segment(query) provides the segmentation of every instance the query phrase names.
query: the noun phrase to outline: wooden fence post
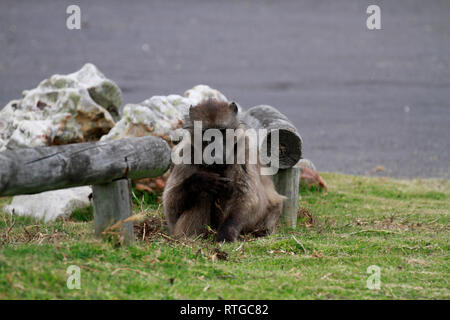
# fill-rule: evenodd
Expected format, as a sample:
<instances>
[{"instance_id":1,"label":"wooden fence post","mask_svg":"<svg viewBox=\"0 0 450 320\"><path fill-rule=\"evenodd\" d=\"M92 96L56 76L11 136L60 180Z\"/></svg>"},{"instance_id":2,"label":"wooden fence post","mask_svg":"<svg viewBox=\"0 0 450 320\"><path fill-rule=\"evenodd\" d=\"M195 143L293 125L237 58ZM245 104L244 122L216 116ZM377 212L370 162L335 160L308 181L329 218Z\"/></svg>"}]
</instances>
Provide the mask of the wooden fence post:
<instances>
[{"instance_id":1,"label":"wooden fence post","mask_svg":"<svg viewBox=\"0 0 450 320\"><path fill-rule=\"evenodd\" d=\"M273 176L273 181L276 189L278 193L287 197L288 198L284 201L282 214L281 221L293 228L295 228L297 219L299 193L300 171L299 167L294 166L290 168L284 169L279 169L278 173Z\"/></svg>"},{"instance_id":2,"label":"wooden fence post","mask_svg":"<svg viewBox=\"0 0 450 320\"><path fill-rule=\"evenodd\" d=\"M268 130L266 136L260 141L258 141L260 148L267 144L267 150L270 150L271 138L271 130L278 130L279 136L279 147L278 164L279 170L277 174L272 177L276 189L278 193L287 197L284 203L282 215L280 220L291 227L295 228L297 219L299 192L300 168L296 166L302 155L302 140L295 127L286 116L279 112L276 108L266 105L260 105L250 108L243 116L245 123L252 128L258 129L262 128Z\"/></svg>"},{"instance_id":3,"label":"wooden fence post","mask_svg":"<svg viewBox=\"0 0 450 320\"><path fill-rule=\"evenodd\" d=\"M266 129L268 134L259 141L258 141L260 148L267 145L267 150L271 150L271 130L278 130L279 140L278 168L285 169L295 166L301 158L302 154L302 140L295 127L288 119L288 118L273 107L266 105L260 105L251 108L243 115L243 119L248 126L255 129Z\"/></svg>"},{"instance_id":4,"label":"wooden fence post","mask_svg":"<svg viewBox=\"0 0 450 320\"><path fill-rule=\"evenodd\" d=\"M99 236L104 231L116 223L132 216L130 185L129 179L134 179L160 176L169 168L171 161L171 149L167 142L158 137L151 136L132 138L110 141L91 142L47 147L25 148L0 152L0 196L24 194L32 194L45 191L87 185L93 185L93 196L95 235ZM131 243L133 239L133 222L129 221L118 226L119 234L123 237L124 243Z\"/></svg>"},{"instance_id":5,"label":"wooden fence post","mask_svg":"<svg viewBox=\"0 0 450 320\"><path fill-rule=\"evenodd\" d=\"M105 184L123 178L135 179L160 176L167 170L171 162L171 149L167 142L158 137L151 136L136 138L130 138L111 141L105 141L81 143L47 147L23 148L0 152L0 196L24 194L32 194L52 190L87 185Z\"/></svg>"},{"instance_id":6,"label":"wooden fence post","mask_svg":"<svg viewBox=\"0 0 450 320\"><path fill-rule=\"evenodd\" d=\"M93 192L94 217L95 233L97 237L101 236L101 233L119 221L124 220L132 216L132 209L130 183L130 179L120 179L115 181L103 184L97 184L92 186ZM125 244L129 244L133 242L134 235L133 228L133 221L121 223L117 230L123 238Z\"/></svg>"}]
</instances>

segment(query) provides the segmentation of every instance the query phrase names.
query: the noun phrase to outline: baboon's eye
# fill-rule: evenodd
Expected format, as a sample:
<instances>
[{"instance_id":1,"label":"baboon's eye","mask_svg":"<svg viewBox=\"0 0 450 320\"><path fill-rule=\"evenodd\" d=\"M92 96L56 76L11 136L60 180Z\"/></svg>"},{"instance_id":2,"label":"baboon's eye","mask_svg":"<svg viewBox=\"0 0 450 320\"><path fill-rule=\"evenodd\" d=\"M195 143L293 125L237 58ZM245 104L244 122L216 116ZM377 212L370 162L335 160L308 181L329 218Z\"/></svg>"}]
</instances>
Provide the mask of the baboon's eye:
<instances>
[{"instance_id":1,"label":"baboon's eye","mask_svg":"<svg viewBox=\"0 0 450 320\"><path fill-rule=\"evenodd\" d=\"M238 112L238 108L236 103L235 102L231 102L229 105L230 109L232 110L234 114L237 114Z\"/></svg>"}]
</instances>

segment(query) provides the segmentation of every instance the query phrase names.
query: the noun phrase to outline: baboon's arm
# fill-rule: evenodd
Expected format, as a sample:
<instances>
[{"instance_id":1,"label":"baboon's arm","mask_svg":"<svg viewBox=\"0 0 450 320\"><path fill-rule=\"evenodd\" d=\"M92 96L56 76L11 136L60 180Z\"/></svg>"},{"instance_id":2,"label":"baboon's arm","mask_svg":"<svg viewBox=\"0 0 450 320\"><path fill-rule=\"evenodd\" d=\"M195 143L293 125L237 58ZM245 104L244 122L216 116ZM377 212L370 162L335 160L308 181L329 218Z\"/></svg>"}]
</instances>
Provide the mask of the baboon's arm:
<instances>
[{"instance_id":1,"label":"baboon's arm","mask_svg":"<svg viewBox=\"0 0 450 320\"><path fill-rule=\"evenodd\" d=\"M219 227L216 236L216 240L219 242L227 241L230 242L236 241L245 225L246 219L243 215L248 209L244 207L248 204L241 201L237 201L231 204L227 209L226 218L223 223Z\"/></svg>"}]
</instances>

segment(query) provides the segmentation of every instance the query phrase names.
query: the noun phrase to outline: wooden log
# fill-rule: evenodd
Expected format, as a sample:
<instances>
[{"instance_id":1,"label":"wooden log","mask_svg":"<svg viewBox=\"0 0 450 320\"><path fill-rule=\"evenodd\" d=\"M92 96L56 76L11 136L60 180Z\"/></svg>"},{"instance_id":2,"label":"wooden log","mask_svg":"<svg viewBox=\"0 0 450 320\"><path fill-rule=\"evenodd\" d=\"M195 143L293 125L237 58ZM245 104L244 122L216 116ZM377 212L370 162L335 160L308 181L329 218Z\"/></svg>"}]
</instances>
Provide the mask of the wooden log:
<instances>
[{"instance_id":1,"label":"wooden log","mask_svg":"<svg viewBox=\"0 0 450 320\"><path fill-rule=\"evenodd\" d=\"M122 179L104 184L99 184L93 185L93 197L94 215L95 235L99 237L101 233L112 226L119 221L124 220L132 216L132 209L130 183L130 179ZM130 244L133 240L134 236L133 229L133 222L129 222L121 223L117 230L112 230L112 232L118 232L123 238L125 244Z\"/></svg>"},{"instance_id":2,"label":"wooden log","mask_svg":"<svg viewBox=\"0 0 450 320\"><path fill-rule=\"evenodd\" d=\"M269 130L267 136L262 141L258 141L260 146L265 145L267 139L267 150L270 150L270 130L275 129L279 129L279 168L284 169L292 167L301 159L302 153L302 140L295 127L285 116L273 107L266 105L259 105L249 109L244 115L243 119L246 124L252 128L259 129L261 128Z\"/></svg>"},{"instance_id":3,"label":"wooden log","mask_svg":"<svg viewBox=\"0 0 450 320\"><path fill-rule=\"evenodd\" d=\"M279 169L278 173L273 176L273 181L276 189L278 193L287 197L283 204L283 209L281 217L281 221L294 229L296 226L298 210L299 190L300 168L295 166L287 169Z\"/></svg>"},{"instance_id":4,"label":"wooden log","mask_svg":"<svg viewBox=\"0 0 450 320\"><path fill-rule=\"evenodd\" d=\"M87 185L104 184L122 178L134 179L148 177L156 177L162 175L169 167L171 160L171 150L168 144L163 139L152 136L133 138L111 141L74 144L46 147L19 149L8 151L0 152L0 196L37 193L45 191Z\"/></svg>"}]
</instances>

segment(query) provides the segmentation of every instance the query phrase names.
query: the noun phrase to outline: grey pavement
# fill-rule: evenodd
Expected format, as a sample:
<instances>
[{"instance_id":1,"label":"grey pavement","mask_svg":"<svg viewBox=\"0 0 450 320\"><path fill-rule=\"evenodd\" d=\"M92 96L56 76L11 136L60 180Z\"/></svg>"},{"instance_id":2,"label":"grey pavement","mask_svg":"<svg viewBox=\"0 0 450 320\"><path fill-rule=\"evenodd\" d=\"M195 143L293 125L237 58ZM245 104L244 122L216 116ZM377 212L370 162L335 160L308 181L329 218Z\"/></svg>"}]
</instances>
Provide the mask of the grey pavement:
<instances>
[{"instance_id":1,"label":"grey pavement","mask_svg":"<svg viewBox=\"0 0 450 320\"><path fill-rule=\"evenodd\" d=\"M450 178L450 0L337 1L333 0L283 1L34 1L0 0L0 107L21 95L22 90L35 87L41 80L55 73L68 73L78 70L85 62L93 62L107 77L116 81L123 91L125 103L139 102L153 95L183 92L197 84L207 84L219 90L245 107L261 104L271 104L287 115L297 127L304 140L304 156L312 160L319 170L355 174L368 174L375 166L383 166L386 170L378 174L399 177L431 177ZM381 8L382 30L370 31L366 28L366 9L369 4L378 4ZM82 13L82 30L66 29L66 6L78 3Z\"/></svg>"}]
</instances>

